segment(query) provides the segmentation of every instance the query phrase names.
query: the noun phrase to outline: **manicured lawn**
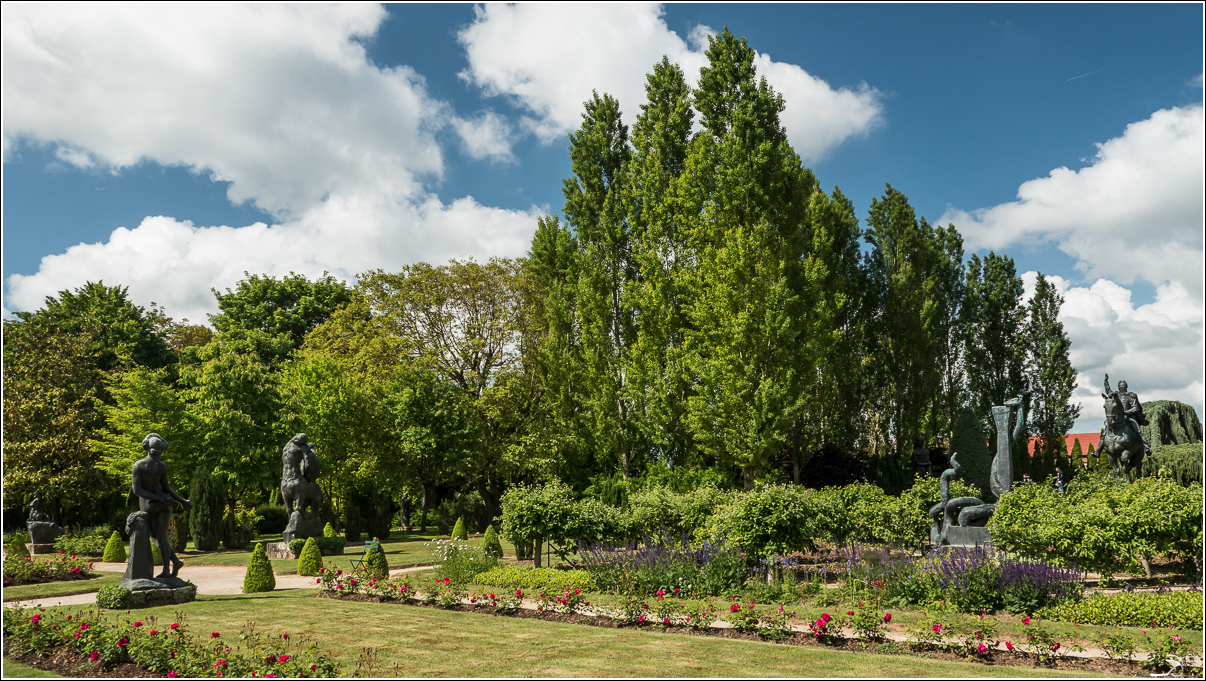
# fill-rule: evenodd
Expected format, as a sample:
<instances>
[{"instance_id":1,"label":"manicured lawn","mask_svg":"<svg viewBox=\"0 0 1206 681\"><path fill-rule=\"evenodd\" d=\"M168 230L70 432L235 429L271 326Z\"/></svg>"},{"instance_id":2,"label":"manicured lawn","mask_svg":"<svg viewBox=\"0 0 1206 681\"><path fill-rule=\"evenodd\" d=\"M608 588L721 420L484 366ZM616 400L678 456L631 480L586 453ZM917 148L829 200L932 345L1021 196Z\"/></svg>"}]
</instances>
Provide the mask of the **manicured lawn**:
<instances>
[{"instance_id":1,"label":"manicured lawn","mask_svg":"<svg viewBox=\"0 0 1206 681\"><path fill-rule=\"evenodd\" d=\"M441 537L433 531L426 533L394 531L388 539L382 540L382 545L391 568L409 567L434 564L439 561L428 544ZM179 555L186 565L247 565L253 547L240 551L195 552L190 541L187 550ZM345 555L324 557L324 561L334 563L335 567L342 569L351 569L351 559L358 559L364 554L364 542L345 546ZM272 560L274 572L281 574L296 572L296 560ZM282 540L279 534L258 536L255 542L273 542ZM504 552L514 555L514 546L500 538ZM481 545L482 536L470 537L470 544Z\"/></svg>"},{"instance_id":2,"label":"manicured lawn","mask_svg":"<svg viewBox=\"0 0 1206 681\"><path fill-rule=\"evenodd\" d=\"M93 593L106 586L119 584L122 578L122 573L114 572L98 572L95 577L89 579L62 581L6 587L3 591L3 601L6 602L65 596L78 594Z\"/></svg>"},{"instance_id":3,"label":"manicured lawn","mask_svg":"<svg viewBox=\"0 0 1206 681\"><path fill-rule=\"evenodd\" d=\"M3 674L4 678L63 678L57 674L39 669L35 667L30 666L18 661L5 658L3 665Z\"/></svg>"},{"instance_id":4,"label":"manicured lawn","mask_svg":"<svg viewBox=\"0 0 1206 681\"><path fill-rule=\"evenodd\" d=\"M203 596L193 604L138 610L139 620L172 622L177 611L185 612L185 624L195 633L215 631L234 637L245 622L254 620L260 633L307 633L344 663L342 673L350 676L364 647L376 648L378 663L373 675L430 676L618 676L665 677L669 676L980 677L1093 676L1027 667L997 667L903 656L891 656L766 643L583 626L405 606L351 602L307 597L310 592L293 591L251 596Z\"/></svg>"}]
</instances>

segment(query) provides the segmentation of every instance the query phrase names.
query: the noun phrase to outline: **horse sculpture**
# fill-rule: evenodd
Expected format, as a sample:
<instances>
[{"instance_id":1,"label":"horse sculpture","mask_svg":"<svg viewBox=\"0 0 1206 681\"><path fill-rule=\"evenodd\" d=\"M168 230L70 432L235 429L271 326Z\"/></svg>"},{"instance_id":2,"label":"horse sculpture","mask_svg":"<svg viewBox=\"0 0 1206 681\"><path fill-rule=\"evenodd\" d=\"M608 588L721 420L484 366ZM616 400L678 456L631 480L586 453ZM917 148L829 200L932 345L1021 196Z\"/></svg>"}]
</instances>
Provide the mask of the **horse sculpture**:
<instances>
[{"instance_id":1,"label":"horse sculpture","mask_svg":"<svg viewBox=\"0 0 1206 681\"><path fill-rule=\"evenodd\" d=\"M1109 460L1115 477L1128 482L1138 479L1141 474L1146 448L1140 433L1125 413L1125 409L1117 391L1104 395L1105 424L1101 434L1100 444L1094 454L1097 458L1104 452Z\"/></svg>"},{"instance_id":2,"label":"horse sculpture","mask_svg":"<svg viewBox=\"0 0 1206 681\"><path fill-rule=\"evenodd\" d=\"M290 520L285 532L287 541L292 538L305 538L309 536L321 536L321 526L316 534L312 528L317 522L318 514L323 498L321 490L316 481L319 473L319 463L313 446L309 444L306 434L300 433L292 438L285 446L282 455L283 468L282 473L281 492Z\"/></svg>"}]
</instances>

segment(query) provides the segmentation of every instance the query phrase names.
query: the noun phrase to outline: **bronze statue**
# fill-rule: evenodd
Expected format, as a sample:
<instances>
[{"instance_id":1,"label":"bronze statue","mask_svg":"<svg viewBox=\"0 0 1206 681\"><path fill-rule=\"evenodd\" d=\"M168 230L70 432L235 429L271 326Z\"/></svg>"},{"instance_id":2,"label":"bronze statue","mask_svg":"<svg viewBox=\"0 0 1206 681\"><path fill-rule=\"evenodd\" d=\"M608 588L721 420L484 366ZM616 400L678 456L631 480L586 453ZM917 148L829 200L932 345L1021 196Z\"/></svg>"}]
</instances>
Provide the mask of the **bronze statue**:
<instances>
[{"instance_id":1,"label":"bronze statue","mask_svg":"<svg viewBox=\"0 0 1206 681\"><path fill-rule=\"evenodd\" d=\"M913 467L915 475L922 475L927 476L931 474L931 468L930 453L928 449L924 447L924 439L921 437L916 437L914 442L915 446L913 453Z\"/></svg>"},{"instance_id":2,"label":"bronze statue","mask_svg":"<svg viewBox=\"0 0 1206 681\"><path fill-rule=\"evenodd\" d=\"M139 508L151 540L158 545L163 561L163 569L156 579L176 577L183 563L176 555L168 539L168 529L173 509L173 501L180 503L186 511L194 507L190 500L185 499L172 490L168 481L167 466L160 458L169 445L158 433L149 433L141 444L147 455L134 464L131 477L132 490L139 499ZM131 532L131 554L142 547L135 546L134 533ZM131 574L131 578L140 578L143 576ZM128 517L127 524L131 522Z\"/></svg>"},{"instance_id":3,"label":"bronze statue","mask_svg":"<svg viewBox=\"0 0 1206 681\"><path fill-rule=\"evenodd\" d=\"M1102 396L1104 401L1105 423L1102 430L1100 443L1093 455L1098 458L1103 451L1109 459L1114 476L1127 481L1135 480L1141 475L1143 459L1151 450L1139 426L1147 423L1137 396L1127 391L1126 381L1118 381L1119 391L1111 391L1106 373Z\"/></svg>"},{"instance_id":4,"label":"bronze statue","mask_svg":"<svg viewBox=\"0 0 1206 681\"><path fill-rule=\"evenodd\" d=\"M282 455L282 472L281 493L290 519L283 535L284 542L322 535L322 524L318 514L323 499L321 490L316 481L320 471L319 462L314 447L309 443L306 433L298 433L285 445Z\"/></svg>"},{"instance_id":5,"label":"bronze statue","mask_svg":"<svg viewBox=\"0 0 1206 681\"><path fill-rule=\"evenodd\" d=\"M30 536L30 540L36 551L40 549L44 552L50 552L56 539L64 533L61 527L49 519L41 509L42 502L39 491L35 493L30 505L30 513L27 520L26 526Z\"/></svg>"}]
</instances>

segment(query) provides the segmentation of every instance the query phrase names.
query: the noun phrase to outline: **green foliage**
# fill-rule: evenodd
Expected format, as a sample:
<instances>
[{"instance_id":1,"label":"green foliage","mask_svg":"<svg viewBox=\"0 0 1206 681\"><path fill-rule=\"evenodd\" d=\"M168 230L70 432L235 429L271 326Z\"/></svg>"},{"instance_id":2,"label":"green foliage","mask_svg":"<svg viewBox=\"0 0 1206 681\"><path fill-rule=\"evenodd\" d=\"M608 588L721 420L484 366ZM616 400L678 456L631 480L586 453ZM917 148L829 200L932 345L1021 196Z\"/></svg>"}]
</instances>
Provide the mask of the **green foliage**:
<instances>
[{"instance_id":1,"label":"green foliage","mask_svg":"<svg viewBox=\"0 0 1206 681\"><path fill-rule=\"evenodd\" d=\"M1169 400L1154 400L1143 404L1143 410L1149 425L1139 427L1152 447L1181 444L1199 443L1203 442L1203 426L1194 407L1179 401Z\"/></svg>"},{"instance_id":2,"label":"green foliage","mask_svg":"<svg viewBox=\"0 0 1206 681\"><path fill-rule=\"evenodd\" d=\"M1138 569L1137 557L1169 556L1182 559L1192 568L1202 548L1202 486L1196 484L1186 488L1167 480L1145 478L1128 485L1109 476L1092 473L1077 476L1068 487L1068 494L1060 495L1053 487L1038 484L1017 486L1001 499L989 525L996 546L1005 551L1032 558L1042 558L1057 564L1075 563L1083 568L1096 570L1108 575L1116 571Z\"/></svg>"},{"instance_id":3,"label":"green foliage","mask_svg":"<svg viewBox=\"0 0 1206 681\"><path fill-rule=\"evenodd\" d=\"M503 550L499 538L492 525L488 525L484 534L483 545L483 550L486 555L496 558L502 558L503 554Z\"/></svg>"},{"instance_id":4,"label":"green foliage","mask_svg":"<svg viewBox=\"0 0 1206 681\"><path fill-rule=\"evenodd\" d=\"M389 577L389 569L388 560L382 547L381 547L378 539L374 537L373 541L378 542L376 548L369 548L363 559L363 569L373 576L379 579L384 579Z\"/></svg>"},{"instance_id":5,"label":"green foliage","mask_svg":"<svg viewBox=\"0 0 1206 681\"><path fill-rule=\"evenodd\" d=\"M540 589L560 593L567 589L571 590L594 591L596 587L588 572L581 570L561 570L549 568L518 568L513 566L503 565L478 575L472 582L478 585L508 590L521 589L526 592Z\"/></svg>"},{"instance_id":6,"label":"green foliage","mask_svg":"<svg viewBox=\"0 0 1206 681\"><path fill-rule=\"evenodd\" d=\"M327 538L332 538L337 536L337 534L333 527L331 523L327 522L323 529L323 536Z\"/></svg>"},{"instance_id":7,"label":"green foliage","mask_svg":"<svg viewBox=\"0 0 1206 681\"><path fill-rule=\"evenodd\" d=\"M1066 436L1080 413L1082 407L1071 400L1076 387L1077 372L1070 362L1070 341L1058 316L1064 300L1044 275L1039 273L1036 280L1035 291L1029 307L1030 317L1023 332L1027 348L1026 372L1031 398L1027 410L1033 431L1041 438L1036 456L1040 456L1044 467L1034 478L1041 481L1055 475L1055 467L1061 467L1066 475L1076 470L1067 465Z\"/></svg>"},{"instance_id":8,"label":"green foliage","mask_svg":"<svg viewBox=\"0 0 1206 681\"><path fill-rule=\"evenodd\" d=\"M100 588L96 596L96 604L102 608L116 610L130 609L132 602L131 591L128 589L119 585L111 585Z\"/></svg>"},{"instance_id":9,"label":"green foliage","mask_svg":"<svg viewBox=\"0 0 1206 681\"><path fill-rule=\"evenodd\" d=\"M45 513L64 526L66 514L94 509L113 488L115 480L95 466L95 456L88 442L105 424L95 404L103 396L102 373L90 348L101 331L92 325L70 332L39 318L26 322L3 321L3 454L4 462L3 495L6 500L29 500L36 491L41 493Z\"/></svg>"},{"instance_id":10,"label":"green foliage","mask_svg":"<svg viewBox=\"0 0 1206 681\"><path fill-rule=\"evenodd\" d=\"M6 546L6 556L16 558L30 557L30 554L25 542L22 537L18 536L15 534Z\"/></svg>"},{"instance_id":11,"label":"green foliage","mask_svg":"<svg viewBox=\"0 0 1206 681\"><path fill-rule=\"evenodd\" d=\"M153 368L163 367L173 360L165 340L154 331L152 320L145 315L145 310L127 299L127 288L119 286L109 287L100 282L88 282L83 286L72 291L59 291L59 299L49 295L45 300L45 307L35 312L19 312L15 315L25 322L35 321L51 323L70 334L77 334L90 327L99 331L89 342L89 352L102 372L135 364Z\"/></svg>"},{"instance_id":12,"label":"green foliage","mask_svg":"<svg viewBox=\"0 0 1206 681\"><path fill-rule=\"evenodd\" d=\"M164 561L162 554L157 543L153 540L149 540L150 549L153 565L161 565Z\"/></svg>"},{"instance_id":13,"label":"green foliage","mask_svg":"<svg viewBox=\"0 0 1206 681\"><path fill-rule=\"evenodd\" d=\"M498 566L497 558L487 553L484 546L472 546L465 540L455 539L441 540L427 544L440 559L436 571L438 577L451 579L454 583L464 585L472 582L478 574L491 570Z\"/></svg>"},{"instance_id":14,"label":"green foliage","mask_svg":"<svg viewBox=\"0 0 1206 681\"><path fill-rule=\"evenodd\" d=\"M6 587L34 582L79 580L95 574L90 561L83 557L59 554L45 558L36 558L12 556L6 556L3 563L3 583Z\"/></svg>"},{"instance_id":15,"label":"green foliage","mask_svg":"<svg viewBox=\"0 0 1206 681\"><path fill-rule=\"evenodd\" d=\"M451 539L468 540L468 533L466 529L462 518L458 518L454 527L451 533Z\"/></svg>"},{"instance_id":16,"label":"green foliage","mask_svg":"<svg viewBox=\"0 0 1206 681\"><path fill-rule=\"evenodd\" d=\"M96 528L92 531L73 531L58 537L55 541L55 550L70 555L103 556L107 545L107 539L103 534L94 530L97 529L102 531L108 528Z\"/></svg>"},{"instance_id":17,"label":"green foliage","mask_svg":"<svg viewBox=\"0 0 1206 681\"><path fill-rule=\"evenodd\" d=\"M1171 480L1183 486L1202 483L1203 459L1203 444L1199 442L1188 444L1158 446L1153 448L1151 454L1144 458L1142 475Z\"/></svg>"},{"instance_id":18,"label":"green foliage","mask_svg":"<svg viewBox=\"0 0 1206 681\"><path fill-rule=\"evenodd\" d=\"M305 546L312 538L319 549L321 555L343 555L346 542L342 536L337 536L327 537L314 537L307 539L294 539L289 542L289 548L293 556L300 557Z\"/></svg>"},{"instance_id":19,"label":"green foliage","mask_svg":"<svg viewBox=\"0 0 1206 681\"><path fill-rule=\"evenodd\" d=\"M476 428L466 393L455 384L440 379L437 373L428 368L399 368L384 388L383 409L396 438L396 453L378 464L388 486L394 489L422 488L424 501L433 499L435 487L468 465L474 447ZM427 505L425 502L419 531L425 531Z\"/></svg>"},{"instance_id":20,"label":"green foliage","mask_svg":"<svg viewBox=\"0 0 1206 681\"><path fill-rule=\"evenodd\" d=\"M351 292L343 282L327 274L312 282L303 275L292 273L278 280L268 275L249 275L238 283L235 291L227 289L225 294L214 291L220 312L210 316L210 322L219 333L229 338L245 339L253 345L263 362L271 364L285 360L301 345L307 333L326 320L338 309L351 301Z\"/></svg>"},{"instance_id":21,"label":"green foliage","mask_svg":"<svg viewBox=\"0 0 1206 681\"><path fill-rule=\"evenodd\" d=\"M213 551L217 549L222 538L225 503L225 484L223 480L204 470L198 470L193 476L190 493L190 500L194 505L189 514L189 532L196 551Z\"/></svg>"},{"instance_id":22,"label":"green foliage","mask_svg":"<svg viewBox=\"0 0 1206 681\"><path fill-rule=\"evenodd\" d=\"M276 587L275 577L263 543L256 543L246 571L243 586L243 593L254 593L272 591Z\"/></svg>"},{"instance_id":23,"label":"green foliage","mask_svg":"<svg viewBox=\"0 0 1206 681\"><path fill-rule=\"evenodd\" d=\"M993 454L989 450L981 422L972 409L966 408L959 413L955 424L949 453L957 454L956 460L961 467L960 477L977 492L970 495L988 500L991 495L989 481Z\"/></svg>"},{"instance_id":24,"label":"green foliage","mask_svg":"<svg viewBox=\"0 0 1206 681\"><path fill-rule=\"evenodd\" d=\"M929 525L928 512L933 506L941 501L940 478L932 477L916 477L913 486L902 493L901 499L905 508L903 512L909 514L909 520L918 531L918 537L929 535L926 529ZM979 496L979 490L966 481L956 478L951 480L949 490L951 498L955 498L963 496Z\"/></svg>"},{"instance_id":25,"label":"green foliage","mask_svg":"<svg viewBox=\"0 0 1206 681\"><path fill-rule=\"evenodd\" d=\"M304 546L297 560L297 574L307 576L317 576L322 565L322 554L314 538L312 537L305 540Z\"/></svg>"},{"instance_id":26,"label":"green foliage","mask_svg":"<svg viewBox=\"0 0 1206 681\"><path fill-rule=\"evenodd\" d=\"M262 504L256 507L256 514L260 517L255 526L256 532L260 534L281 534L287 526L289 519L287 511L284 505Z\"/></svg>"},{"instance_id":27,"label":"green foliage","mask_svg":"<svg viewBox=\"0 0 1206 681\"><path fill-rule=\"evenodd\" d=\"M119 532L114 531L108 540L105 546L102 559L104 562L121 563L126 562L127 558L124 542Z\"/></svg>"},{"instance_id":28,"label":"green foliage","mask_svg":"<svg viewBox=\"0 0 1206 681\"><path fill-rule=\"evenodd\" d=\"M1193 592L1151 593L1136 592L1134 593L1100 594L1078 601L1066 601L1054 606L1045 608L1038 613L1041 617L1057 620L1107 626L1154 627L1170 627L1186 629L1200 629L1203 616L1203 605L1201 595Z\"/></svg>"}]
</instances>

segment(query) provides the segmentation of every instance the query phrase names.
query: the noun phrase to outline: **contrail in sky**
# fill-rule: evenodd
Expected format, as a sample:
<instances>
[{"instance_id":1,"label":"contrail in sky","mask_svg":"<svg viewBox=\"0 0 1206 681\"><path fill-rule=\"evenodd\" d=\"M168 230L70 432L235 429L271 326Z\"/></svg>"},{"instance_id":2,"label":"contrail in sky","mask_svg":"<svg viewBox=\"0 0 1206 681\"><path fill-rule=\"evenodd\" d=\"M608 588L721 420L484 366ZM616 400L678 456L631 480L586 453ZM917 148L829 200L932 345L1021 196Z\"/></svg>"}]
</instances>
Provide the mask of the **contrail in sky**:
<instances>
[{"instance_id":1,"label":"contrail in sky","mask_svg":"<svg viewBox=\"0 0 1206 681\"><path fill-rule=\"evenodd\" d=\"M1104 70L1108 68L1108 66L1097 70L1087 73L1071 78L1067 79L1066 83L1067 82L1088 76L1099 72Z\"/></svg>"}]
</instances>

